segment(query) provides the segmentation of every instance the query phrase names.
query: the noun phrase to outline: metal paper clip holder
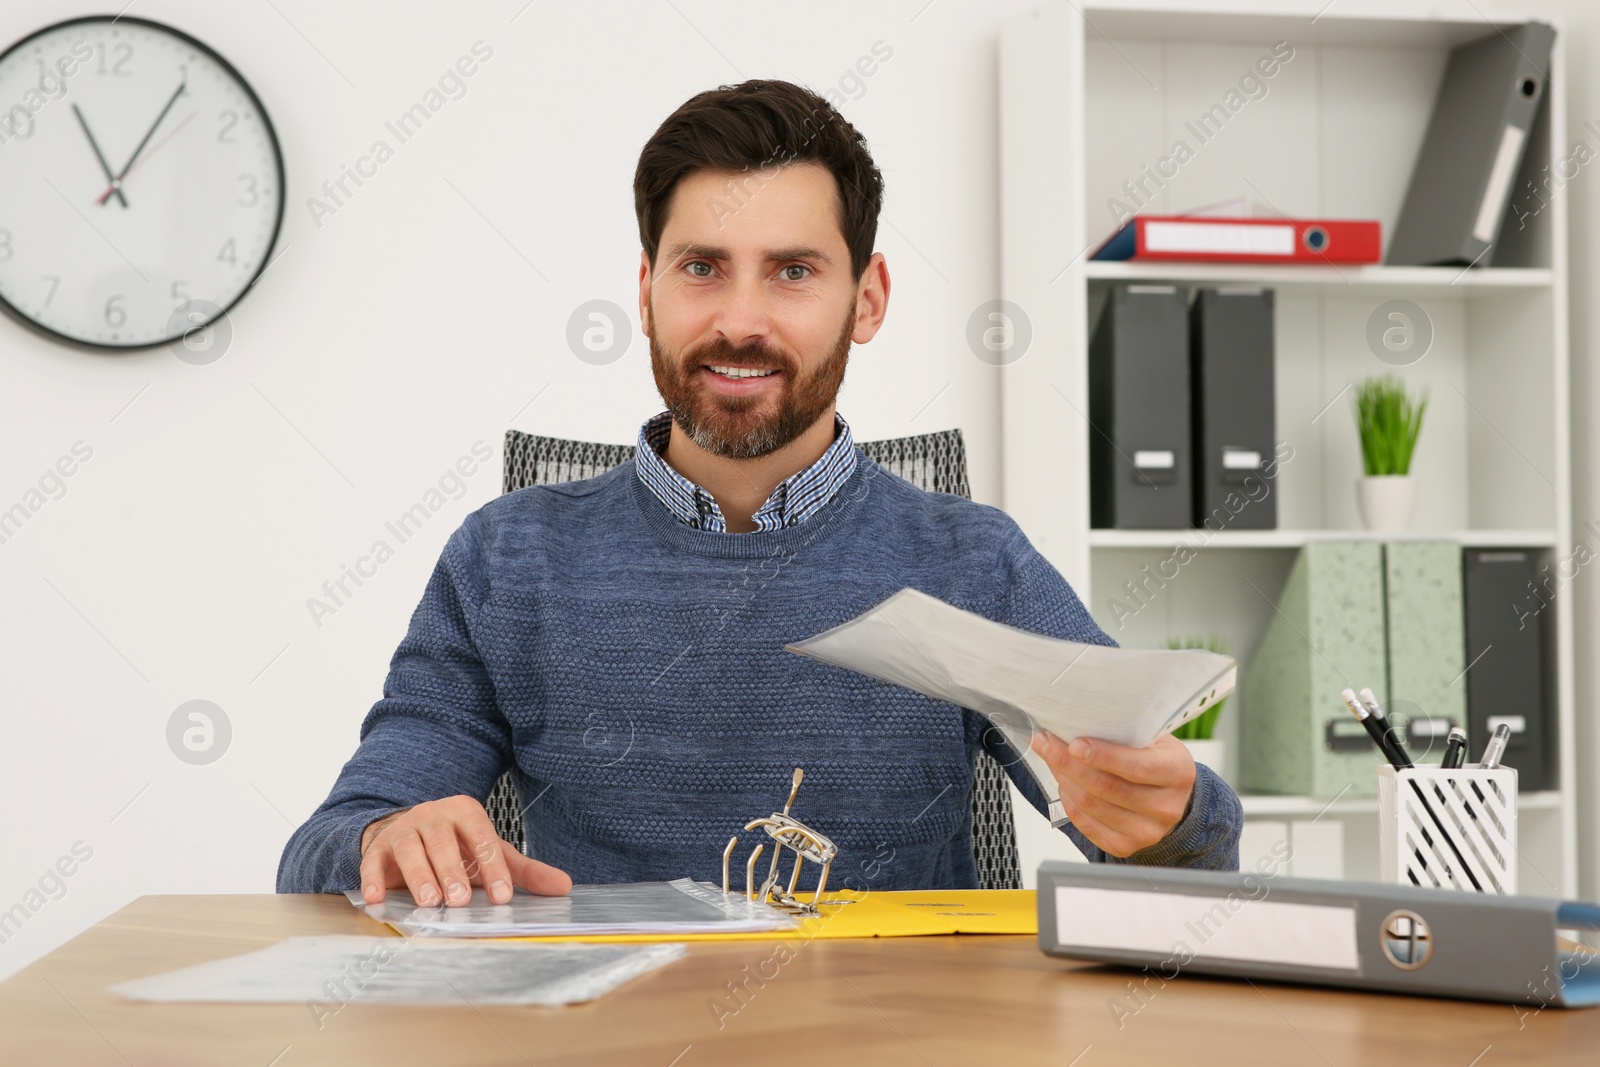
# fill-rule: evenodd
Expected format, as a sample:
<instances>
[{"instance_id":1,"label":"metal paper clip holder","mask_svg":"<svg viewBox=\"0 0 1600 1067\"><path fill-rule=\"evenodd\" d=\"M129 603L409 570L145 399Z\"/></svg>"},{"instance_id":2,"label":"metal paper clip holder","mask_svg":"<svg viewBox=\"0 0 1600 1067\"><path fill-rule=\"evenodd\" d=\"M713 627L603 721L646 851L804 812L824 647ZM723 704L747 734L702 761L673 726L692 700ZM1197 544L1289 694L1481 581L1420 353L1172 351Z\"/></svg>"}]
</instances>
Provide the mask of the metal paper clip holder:
<instances>
[{"instance_id":1,"label":"metal paper clip holder","mask_svg":"<svg viewBox=\"0 0 1600 1067\"><path fill-rule=\"evenodd\" d=\"M838 847L826 837L789 815L804 774L803 768L796 768L793 775L791 792L781 812L753 820L744 826L747 831L762 827L773 840L774 847L767 877L757 890L754 884L756 864L767 845L758 843L746 865L746 901L759 901L788 912L807 915L817 915L832 863L838 853ZM794 895L802 864L807 859L821 866L817 888L810 902L799 901ZM786 890L778 888L779 866L784 847L796 854ZM731 856L738 842L738 835L733 835L724 850L722 888L724 896L730 894L729 871Z\"/></svg>"}]
</instances>

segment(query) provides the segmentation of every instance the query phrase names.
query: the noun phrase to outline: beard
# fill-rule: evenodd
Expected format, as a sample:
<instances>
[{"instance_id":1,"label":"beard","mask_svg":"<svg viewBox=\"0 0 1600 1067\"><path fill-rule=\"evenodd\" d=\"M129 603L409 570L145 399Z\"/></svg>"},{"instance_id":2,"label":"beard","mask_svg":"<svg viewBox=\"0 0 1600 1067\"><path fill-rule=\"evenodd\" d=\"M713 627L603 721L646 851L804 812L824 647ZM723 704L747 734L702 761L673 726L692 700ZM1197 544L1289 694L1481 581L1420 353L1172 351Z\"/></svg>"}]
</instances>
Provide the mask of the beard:
<instances>
[{"instance_id":1,"label":"beard","mask_svg":"<svg viewBox=\"0 0 1600 1067\"><path fill-rule=\"evenodd\" d=\"M829 355L806 376L800 377L798 362L789 354L759 343L737 347L723 338L706 344L683 356L663 349L652 335L649 339L652 369L660 395L677 424L696 445L708 453L730 459L756 459L785 447L808 429L833 405L843 380L856 317L853 307ZM782 372L782 389L775 398L762 395L732 396L716 393L699 381L699 369L708 364L741 367L771 367Z\"/></svg>"}]
</instances>

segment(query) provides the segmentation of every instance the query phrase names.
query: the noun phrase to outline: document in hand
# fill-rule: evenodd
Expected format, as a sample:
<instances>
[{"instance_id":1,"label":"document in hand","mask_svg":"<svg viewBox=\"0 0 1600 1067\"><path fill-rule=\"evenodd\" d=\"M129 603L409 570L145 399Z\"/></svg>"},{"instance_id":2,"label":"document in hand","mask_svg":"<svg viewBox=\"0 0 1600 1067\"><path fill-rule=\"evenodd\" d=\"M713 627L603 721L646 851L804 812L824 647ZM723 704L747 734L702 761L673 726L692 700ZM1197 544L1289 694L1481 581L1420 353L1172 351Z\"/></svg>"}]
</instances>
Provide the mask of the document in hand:
<instances>
[{"instance_id":1,"label":"document in hand","mask_svg":"<svg viewBox=\"0 0 1600 1067\"><path fill-rule=\"evenodd\" d=\"M797 924L793 918L765 904L746 901L743 895L724 896L717 887L685 878L666 882L574 886L567 896L541 897L517 888L508 904L491 904L484 889L475 887L471 899L464 905L421 907L407 891L390 889L381 903L367 905L359 891L346 891L347 899L370 917L411 935L452 937L571 936L598 934L685 934L787 931Z\"/></svg>"},{"instance_id":2,"label":"document in hand","mask_svg":"<svg viewBox=\"0 0 1600 1067\"><path fill-rule=\"evenodd\" d=\"M1066 741L1085 736L1142 748L1230 694L1236 686L1236 663L1231 657L1198 649L1168 650L1127 649L1069 641L1021 630L955 607L918 590L906 587L852 620L784 648L969 708L988 717L1022 756L1050 801L1050 820L1058 825L1066 820L1053 774L1028 745L1035 730L1047 730Z\"/></svg>"}]
</instances>

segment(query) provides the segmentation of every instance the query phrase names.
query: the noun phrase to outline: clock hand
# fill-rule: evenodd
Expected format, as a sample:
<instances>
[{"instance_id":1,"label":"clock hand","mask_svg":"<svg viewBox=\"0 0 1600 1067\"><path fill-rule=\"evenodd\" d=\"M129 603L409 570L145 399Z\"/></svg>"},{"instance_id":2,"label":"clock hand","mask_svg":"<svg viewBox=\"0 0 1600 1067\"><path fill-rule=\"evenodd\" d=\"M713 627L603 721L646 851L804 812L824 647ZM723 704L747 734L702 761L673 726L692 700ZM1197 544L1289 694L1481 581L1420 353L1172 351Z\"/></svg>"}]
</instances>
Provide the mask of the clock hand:
<instances>
[{"instance_id":1,"label":"clock hand","mask_svg":"<svg viewBox=\"0 0 1600 1067\"><path fill-rule=\"evenodd\" d=\"M98 202L103 206L112 193L119 189L120 183L130 170L157 128L166 116L175 102L186 91L186 82L180 82L180 84L134 151L128 162L123 169L112 181L112 185L99 197Z\"/></svg>"},{"instance_id":2,"label":"clock hand","mask_svg":"<svg viewBox=\"0 0 1600 1067\"><path fill-rule=\"evenodd\" d=\"M124 208L128 206L127 202L118 182L112 178L110 168L89 128L83 115L77 104L73 103L72 108L98 160L103 172L115 191L118 198Z\"/></svg>"},{"instance_id":3,"label":"clock hand","mask_svg":"<svg viewBox=\"0 0 1600 1067\"><path fill-rule=\"evenodd\" d=\"M199 110L192 112L142 154L136 162L130 165L124 175L130 175L140 167L149 161L162 148L181 133L182 129L198 116Z\"/></svg>"}]
</instances>

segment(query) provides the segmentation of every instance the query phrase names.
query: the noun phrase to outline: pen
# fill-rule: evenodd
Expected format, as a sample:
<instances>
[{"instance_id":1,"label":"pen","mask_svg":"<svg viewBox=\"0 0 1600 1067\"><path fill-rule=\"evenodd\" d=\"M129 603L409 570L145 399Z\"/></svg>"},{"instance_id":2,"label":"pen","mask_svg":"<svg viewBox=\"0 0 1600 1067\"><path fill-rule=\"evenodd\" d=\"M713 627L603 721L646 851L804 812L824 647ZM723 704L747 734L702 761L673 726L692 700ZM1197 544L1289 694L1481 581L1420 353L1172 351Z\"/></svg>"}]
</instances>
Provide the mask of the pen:
<instances>
[{"instance_id":1,"label":"pen","mask_svg":"<svg viewBox=\"0 0 1600 1067\"><path fill-rule=\"evenodd\" d=\"M1467 750L1467 736L1465 731L1458 727L1452 727L1449 732L1444 753L1440 765L1442 769L1461 769L1464 763ZM1463 797L1463 805L1467 814L1475 822L1479 821L1472 804ZM1480 800L1484 799L1476 783L1472 781L1471 787Z\"/></svg>"},{"instance_id":2,"label":"pen","mask_svg":"<svg viewBox=\"0 0 1600 1067\"><path fill-rule=\"evenodd\" d=\"M1373 740L1386 760L1398 769L1411 766L1408 759L1403 762L1398 761L1386 738L1384 725L1369 712L1358 699L1354 690L1346 687L1341 694L1348 708L1361 723Z\"/></svg>"},{"instance_id":3,"label":"pen","mask_svg":"<svg viewBox=\"0 0 1600 1067\"><path fill-rule=\"evenodd\" d=\"M1414 767L1401 738L1390 724L1376 699L1374 692L1369 688L1365 688L1360 691L1361 700L1368 710L1371 717L1380 727L1392 763L1399 769Z\"/></svg>"},{"instance_id":4,"label":"pen","mask_svg":"<svg viewBox=\"0 0 1600 1067\"><path fill-rule=\"evenodd\" d=\"M1391 765L1399 769L1395 756L1386 741L1384 730L1361 703L1353 689L1347 688L1340 693L1348 708L1368 732L1380 752ZM1414 848L1413 853L1422 869L1427 870L1429 865L1426 858L1419 849ZM1413 884L1422 885L1414 871L1407 870L1408 875ZM1424 829L1423 834L1428 844L1432 847L1432 842Z\"/></svg>"},{"instance_id":5,"label":"pen","mask_svg":"<svg viewBox=\"0 0 1600 1067\"><path fill-rule=\"evenodd\" d=\"M1495 769L1499 767L1509 740L1511 730L1509 724L1501 723L1488 743L1479 762L1479 769Z\"/></svg>"}]
</instances>

